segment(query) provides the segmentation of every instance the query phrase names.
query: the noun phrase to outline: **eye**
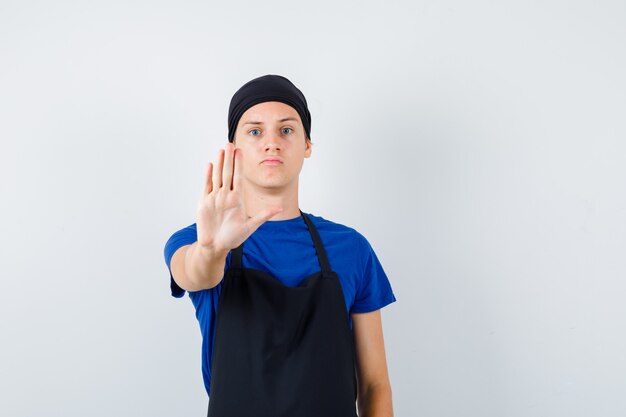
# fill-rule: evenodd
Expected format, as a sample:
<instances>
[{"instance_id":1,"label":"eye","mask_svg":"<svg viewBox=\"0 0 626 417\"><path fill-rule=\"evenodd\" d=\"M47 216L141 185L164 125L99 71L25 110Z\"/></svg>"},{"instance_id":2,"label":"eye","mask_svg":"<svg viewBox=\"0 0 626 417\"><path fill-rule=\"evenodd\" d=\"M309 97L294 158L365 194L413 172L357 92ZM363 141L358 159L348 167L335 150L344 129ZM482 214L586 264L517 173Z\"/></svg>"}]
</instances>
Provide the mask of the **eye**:
<instances>
[{"instance_id":1,"label":"eye","mask_svg":"<svg viewBox=\"0 0 626 417\"><path fill-rule=\"evenodd\" d=\"M291 133L294 130L291 128L283 128L282 127L281 132L286 135L287 134Z\"/></svg>"},{"instance_id":2,"label":"eye","mask_svg":"<svg viewBox=\"0 0 626 417\"><path fill-rule=\"evenodd\" d=\"M251 129L248 133L252 135L253 136L257 136L261 134L260 129L256 128L255 129Z\"/></svg>"}]
</instances>

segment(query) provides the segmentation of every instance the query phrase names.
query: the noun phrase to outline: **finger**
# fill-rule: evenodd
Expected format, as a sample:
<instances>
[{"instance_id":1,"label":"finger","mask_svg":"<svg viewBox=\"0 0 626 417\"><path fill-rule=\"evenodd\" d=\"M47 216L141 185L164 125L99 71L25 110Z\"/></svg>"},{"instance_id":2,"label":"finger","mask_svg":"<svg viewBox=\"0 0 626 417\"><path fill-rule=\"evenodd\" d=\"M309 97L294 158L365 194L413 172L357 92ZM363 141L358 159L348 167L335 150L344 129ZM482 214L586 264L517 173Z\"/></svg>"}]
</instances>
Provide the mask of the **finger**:
<instances>
[{"instance_id":1,"label":"finger","mask_svg":"<svg viewBox=\"0 0 626 417\"><path fill-rule=\"evenodd\" d=\"M228 190L232 189L233 165L233 155L234 147L231 143L227 143L225 150L224 161L224 165L222 175L222 179L223 187Z\"/></svg>"},{"instance_id":2,"label":"finger","mask_svg":"<svg viewBox=\"0 0 626 417\"><path fill-rule=\"evenodd\" d=\"M224 158L224 149L220 149L217 160L216 164L213 170L212 186L213 186L212 190L218 190L222 185L222 173Z\"/></svg>"},{"instance_id":3,"label":"finger","mask_svg":"<svg viewBox=\"0 0 626 417\"><path fill-rule=\"evenodd\" d=\"M263 210L253 217L247 220L247 224L249 228L250 233L252 233L262 224L275 215L279 213L283 210L282 207L274 206L276 207L268 207Z\"/></svg>"},{"instance_id":4,"label":"finger","mask_svg":"<svg viewBox=\"0 0 626 417\"><path fill-rule=\"evenodd\" d=\"M211 192L212 190L212 163L208 163L208 164L205 170L205 177L204 188L203 192L205 195Z\"/></svg>"},{"instance_id":5,"label":"finger","mask_svg":"<svg viewBox=\"0 0 626 417\"><path fill-rule=\"evenodd\" d=\"M240 190L243 184L242 159L243 158L242 151L239 147L234 150L234 163L233 186L233 190Z\"/></svg>"}]
</instances>

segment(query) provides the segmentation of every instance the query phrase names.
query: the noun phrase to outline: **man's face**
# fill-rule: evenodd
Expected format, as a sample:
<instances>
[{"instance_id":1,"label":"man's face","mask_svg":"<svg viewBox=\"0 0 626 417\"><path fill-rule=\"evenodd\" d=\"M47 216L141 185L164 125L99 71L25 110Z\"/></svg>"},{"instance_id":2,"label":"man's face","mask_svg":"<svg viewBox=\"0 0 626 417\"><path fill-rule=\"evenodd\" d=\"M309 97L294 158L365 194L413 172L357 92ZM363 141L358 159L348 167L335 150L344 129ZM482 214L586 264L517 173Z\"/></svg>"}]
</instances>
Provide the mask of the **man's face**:
<instances>
[{"instance_id":1,"label":"man's face","mask_svg":"<svg viewBox=\"0 0 626 417\"><path fill-rule=\"evenodd\" d=\"M285 103L272 101L260 103L247 109L239 120L235 135L234 142L235 147L243 150L242 166L244 183L266 188L283 189L297 185L298 177L302 167L304 159L309 157L311 153L311 145L308 139L299 115L295 109Z\"/></svg>"}]
</instances>

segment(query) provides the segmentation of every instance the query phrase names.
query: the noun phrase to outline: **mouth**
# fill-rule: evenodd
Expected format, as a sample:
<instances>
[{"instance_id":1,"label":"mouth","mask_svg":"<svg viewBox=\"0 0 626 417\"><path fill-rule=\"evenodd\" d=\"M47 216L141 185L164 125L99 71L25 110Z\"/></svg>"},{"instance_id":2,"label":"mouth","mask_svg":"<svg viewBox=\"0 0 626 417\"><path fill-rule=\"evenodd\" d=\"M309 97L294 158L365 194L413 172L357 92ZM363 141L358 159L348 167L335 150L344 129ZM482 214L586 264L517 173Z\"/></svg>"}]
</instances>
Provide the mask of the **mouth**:
<instances>
[{"instance_id":1,"label":"mouth","mask_svg":"<svg viewBox=\"0 0 626 417\"><path fill-rule=\"evenodd\" d=\"M283 163L281 159L277 158L267 158L262 161L263 166L264 165L268 165L273 166L279 165Z\"/></svg>"}]
</instances>

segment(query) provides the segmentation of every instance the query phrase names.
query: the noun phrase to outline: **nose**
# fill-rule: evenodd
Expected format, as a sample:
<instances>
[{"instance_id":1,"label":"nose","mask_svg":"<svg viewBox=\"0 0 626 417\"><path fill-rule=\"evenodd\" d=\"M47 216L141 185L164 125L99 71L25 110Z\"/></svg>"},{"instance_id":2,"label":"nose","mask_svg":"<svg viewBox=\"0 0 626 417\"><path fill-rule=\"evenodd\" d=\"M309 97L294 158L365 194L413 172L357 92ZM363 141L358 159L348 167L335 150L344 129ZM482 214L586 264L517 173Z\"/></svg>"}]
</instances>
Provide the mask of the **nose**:
<instances>
[{"instance_id":1,"label":"nose","mask_svg":"<svg viewBox=\"0 0 626 417\"><path fill-rule=\"evenodd\" d=\"M265 139L264 149L267 153L267 151L272 151L276 150L277 151L281 149L280 143L278 135L274 133L271 133L266 135L266 141Z\"/></svg>"}]
</instances>

